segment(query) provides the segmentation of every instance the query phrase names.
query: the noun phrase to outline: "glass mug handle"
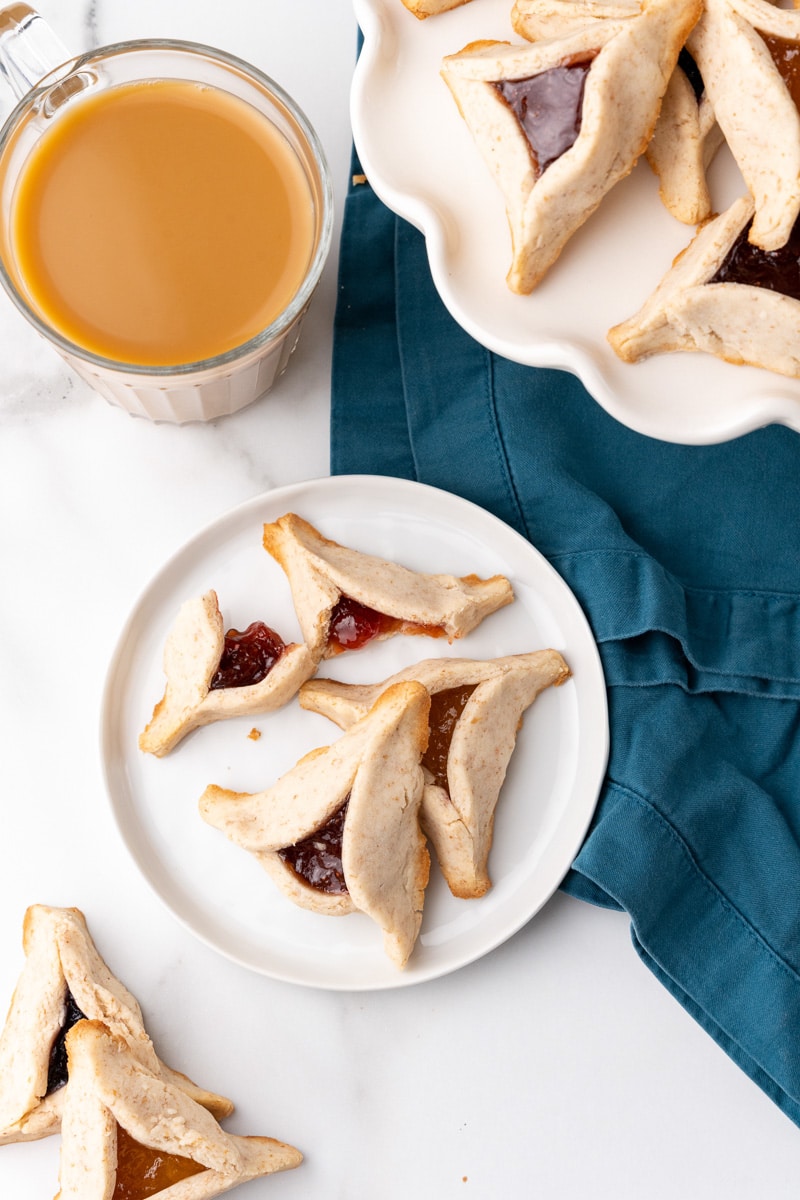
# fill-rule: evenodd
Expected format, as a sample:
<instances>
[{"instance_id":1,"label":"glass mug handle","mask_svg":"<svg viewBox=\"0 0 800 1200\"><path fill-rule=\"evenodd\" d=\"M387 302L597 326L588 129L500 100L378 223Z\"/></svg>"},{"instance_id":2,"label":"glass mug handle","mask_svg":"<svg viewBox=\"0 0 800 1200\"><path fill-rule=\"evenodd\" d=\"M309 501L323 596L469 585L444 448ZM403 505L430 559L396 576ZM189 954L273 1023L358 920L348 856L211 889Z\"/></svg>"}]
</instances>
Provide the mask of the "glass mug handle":
<instances>
[{"instance_id":1,"label":"glass mug handle","mask_svg":"<svg viewBox=\"0 0 800 1200\"><path fill-rule=\"evenodd\" d=\"M0 76L8 83L16 98L20 99L46 75L73 57L41 16L26 4L18 3L0 9Z\"/></svg>"}]
</instances>

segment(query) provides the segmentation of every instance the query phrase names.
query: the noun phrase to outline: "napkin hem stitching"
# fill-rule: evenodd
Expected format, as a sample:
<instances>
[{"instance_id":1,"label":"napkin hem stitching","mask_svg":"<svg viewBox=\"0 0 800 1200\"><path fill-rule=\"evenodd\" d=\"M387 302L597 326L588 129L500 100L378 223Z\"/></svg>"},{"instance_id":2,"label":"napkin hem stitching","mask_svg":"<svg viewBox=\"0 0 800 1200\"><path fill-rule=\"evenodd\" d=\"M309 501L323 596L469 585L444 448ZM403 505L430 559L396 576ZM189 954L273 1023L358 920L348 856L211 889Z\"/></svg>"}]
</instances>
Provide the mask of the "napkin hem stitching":
<instances>
[{"instance_id":1,"label":"napkin hem stitching","mask_svg":"<svg viewBox=\"0 0 800 1200\"><path fill-rule=\"evenodd\" d=\"M622 793L641 807L645 814L661 826L677 844L693 870L706 888L738 922L751 939L762 949L766 951L781 969L795 981L800 982L800 974L770 944L760 932L744 915L734 903L705 872L699 863L690 845L671 821L644 796L634 791L628 786L609 779L608 786Z\"/></svg>"}]
</instances>

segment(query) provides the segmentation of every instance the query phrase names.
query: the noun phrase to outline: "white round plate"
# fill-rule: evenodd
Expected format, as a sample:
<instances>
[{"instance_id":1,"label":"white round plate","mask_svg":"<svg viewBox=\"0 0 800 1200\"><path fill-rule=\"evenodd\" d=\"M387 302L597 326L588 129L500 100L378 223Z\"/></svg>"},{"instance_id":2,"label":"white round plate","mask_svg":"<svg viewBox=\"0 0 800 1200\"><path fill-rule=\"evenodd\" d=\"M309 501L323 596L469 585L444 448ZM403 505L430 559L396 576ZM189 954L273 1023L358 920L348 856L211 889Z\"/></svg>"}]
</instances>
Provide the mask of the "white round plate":
<instances>
[{"instance_id":1,"label":"white round plate","mask_svg":"<svg viewBox=\"0 0 800 1200\"><path fill-rule=\"evenodd\" d=\"M800 383L756 368L734 366L702 354L660 355L633 366L618 359L605 339L609 327L635 314L695 231L672 218L659 201L657 181L643 159L571 240L540 286L529 296L514 295L504 283L512 250L503 201L439 72L442 57L480 38L519 42L510 25L511 0L477 0L420 22L397 0L354 0L355 13L365 39L352 86L351 115L356 147L369 182L386 205L424 232L434 283L447 308L468 333L492 351L526 365L563 368L579 376L589 392L615 419L643 434L671 442L697 444L721 442L772 422L800 429ZM725 148L711 167L712 197L719 212L745 189Z\"/></svg>"},{"instance_id":2,"label":"white round plate","mask_svg":"<svg viewBox=\"0 0 800 1200\"><path fill-rule=\"evenodd\" d=\"M487 953L527 922L557 888L580 845L595 807L607 760L608 734L605 686L596 646L581 609L561 578L526 540L487 512L450 494L408 481L368 476L341 476L286 487L255 498L208 526L172 557L139 598L121 636L107 678L102 715L102 753L109 796L121 834L140 870L167 906L194 934L223 954L255 971L291 982L333 989L362 990L403 986L443 975ZM137 739L163 692L161 661L165 639L183 600L215 589L227 628L243 629L254 620L265 620L287 641L301 638L286 577L261 545L261 526L292 510L334 540L422 571L510 577L516 602L492 616L462 642L396 637L323 665L321 673L356 682L377 681L422 658L449 655L488 658L551 646L565 654L574 675L563 686L546 690L527 713L500 800L490 864L494 886L482 900L454 899L433 864L419 940L406 969L400 972L383 954L380 929L363 914L332 918L299 909L279 891L255 859L201 820L197 800L211 782L245 792L267 787L311 748L333 742L341 732L323 717L301 710L296 700L277 713L222 722L197 730L163 760L139 752Z\"/></svg>"}]
</instances>

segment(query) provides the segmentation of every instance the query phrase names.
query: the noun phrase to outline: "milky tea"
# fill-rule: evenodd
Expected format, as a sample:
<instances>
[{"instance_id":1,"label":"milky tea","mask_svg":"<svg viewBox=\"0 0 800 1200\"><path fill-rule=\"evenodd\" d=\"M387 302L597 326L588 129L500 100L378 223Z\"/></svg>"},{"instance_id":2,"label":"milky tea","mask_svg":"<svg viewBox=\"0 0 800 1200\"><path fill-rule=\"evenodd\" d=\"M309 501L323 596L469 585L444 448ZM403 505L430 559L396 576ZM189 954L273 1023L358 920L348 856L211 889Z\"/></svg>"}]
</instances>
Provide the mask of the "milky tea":
<instances>
[{"instance_id":1,"label":"milky tea","mask_svg":"<svg viewBox=\"0 0 800 1200\"><path fill-rule=\"evenodd\" d=\"M48 326L80 348L102 358L146 367L193 363L223 354L260 333L287 307L308 273L316 238L314 202L304 169L283 134L254 106L216 87L179 78L125 83L70 99L35 144L22 168L11 203L7 234L18 286L36 315Z\"/></svg>"}]
</instances>

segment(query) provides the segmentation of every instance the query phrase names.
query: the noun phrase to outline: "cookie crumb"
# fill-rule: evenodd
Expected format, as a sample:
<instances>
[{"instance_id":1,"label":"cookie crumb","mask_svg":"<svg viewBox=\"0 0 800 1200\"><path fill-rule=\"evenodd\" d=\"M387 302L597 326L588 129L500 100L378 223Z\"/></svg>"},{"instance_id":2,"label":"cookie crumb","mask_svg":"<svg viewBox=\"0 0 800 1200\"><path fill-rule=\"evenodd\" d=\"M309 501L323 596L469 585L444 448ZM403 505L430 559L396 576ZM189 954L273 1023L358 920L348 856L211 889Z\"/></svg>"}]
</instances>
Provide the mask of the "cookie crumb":
<instances>
[{"instance_id":1,"label":"cookie crumb","mask_svg":"<svg viewBox=\"0 0 800 1200\"><path fill-rule=\"evenodd\" d=\"M259 740L262 735L260 730L255 727L253 727L247 736L251 740L255 741Z\"/></svg>"},{"instance_id":2,"label":"cookie crumb","mask_svg":"<svg viewBox=\"0 0 800 1200\"><path fill-rule=\"evenodd\" d=\"M359 185L363 185L367 183L367 178L365 174L354 174L352 177L352 185L355 186Z\"/></svg>"}]
</instances>

